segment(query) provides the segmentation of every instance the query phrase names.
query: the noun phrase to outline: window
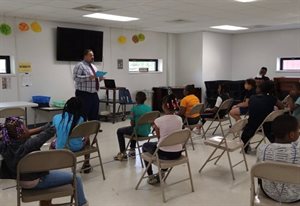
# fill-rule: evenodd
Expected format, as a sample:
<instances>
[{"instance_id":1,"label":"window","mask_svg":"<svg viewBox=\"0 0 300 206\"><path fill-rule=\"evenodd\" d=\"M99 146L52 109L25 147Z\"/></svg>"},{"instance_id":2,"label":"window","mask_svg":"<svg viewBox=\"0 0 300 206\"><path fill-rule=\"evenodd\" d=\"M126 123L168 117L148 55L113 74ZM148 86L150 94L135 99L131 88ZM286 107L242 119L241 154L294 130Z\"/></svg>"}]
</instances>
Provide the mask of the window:
<instances>
[{"instance_id":1,"label":"window","mask_svg":"<svg viewBox=\"0 0 300 206\"><path fill-rule=\"evenodd\" d=\"M129 59L129 72L134 72L132 73L139 72L162 72L162 60L158 59Z\"/></svg>"},{"instance_id":2,"label":"window","mask_svg":"<svg viewBox=\"0 0 300 206\"><path fill-rule=\"evenodd\" d=\"M279 58L279 68L277 65L277 70L280 71L298 72L300 72L300 57L290 57L288 58Z\"/></svg>"},{"instance_id":3,"label":"window","mask_svg":"<svg viewBox=\"0 0 300 206\"><path fill-rule=\"evenodd\" d=\"M11 73L10 62L10 57L8 56L0 56L0 74L9 74Z\"/></svg>"}]
</instances>

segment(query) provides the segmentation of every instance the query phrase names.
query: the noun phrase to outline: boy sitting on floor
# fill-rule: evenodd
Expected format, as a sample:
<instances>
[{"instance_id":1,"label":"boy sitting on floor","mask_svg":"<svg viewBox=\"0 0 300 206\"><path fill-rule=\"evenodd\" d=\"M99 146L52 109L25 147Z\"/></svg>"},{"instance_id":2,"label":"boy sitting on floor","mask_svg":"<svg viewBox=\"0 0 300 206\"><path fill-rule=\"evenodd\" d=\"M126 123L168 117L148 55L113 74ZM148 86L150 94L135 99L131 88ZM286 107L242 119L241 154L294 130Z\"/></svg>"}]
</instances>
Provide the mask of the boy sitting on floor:
<instances>
[{"instance_id":1,"label":"boy sitting on floor","mask_svg":"<svg viewBox=\"0 0 300 206\"><path fill-rule=\"evenodd\" d=\"M273 143L262 145L258 148L257 155L257 162L266 161L275 161L300 165L300 144L298 139L299 135L299 127L297 119L295 117L288 115L281 115L275 119L272 125L272 130L275 136L275 142ZM259 180L260 186L265 195L274 200L280 202L285 203L300 202L300 185L295 185L272 182L267 180Z\"/></svg>"}]
</instances>

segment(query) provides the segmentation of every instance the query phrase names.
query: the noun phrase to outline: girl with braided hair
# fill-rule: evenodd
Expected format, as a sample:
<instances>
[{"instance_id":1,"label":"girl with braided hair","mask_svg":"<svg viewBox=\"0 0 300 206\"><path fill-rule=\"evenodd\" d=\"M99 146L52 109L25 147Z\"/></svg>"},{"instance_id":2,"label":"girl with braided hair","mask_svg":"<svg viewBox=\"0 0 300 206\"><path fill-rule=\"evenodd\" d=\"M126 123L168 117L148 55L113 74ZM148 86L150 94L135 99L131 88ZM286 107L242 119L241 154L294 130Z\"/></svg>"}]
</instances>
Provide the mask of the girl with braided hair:
<instances>
[{"instance_id":1,"label":"girl with braided hair","mask_svg":"<svg viewBox=\"0 0 300 206\"><path fill-rule=\"evenodd\" d=\"M172 94L163 98L162 105L163 110L165 114L154 121L154 128L156 133L158 137L158 142L148 142L144 144L142 148L143 152L148 152L153 154L157 148L157 144L167 137L169 135L175 132L175 131L182 130L183 125L182 118L174 113L179 110L179 106L178 101L175 96ZM177 145L164 147L159 150L158 153L159 158L165 160L171 160L178 159L181 155L182 147L181 143ZM147 171L149 177L147 183L153 185L159 183L159 175L153 175L152 167L150 166ZM145 161L146 168L149 163Z\"/></svg>"}]
</instances>

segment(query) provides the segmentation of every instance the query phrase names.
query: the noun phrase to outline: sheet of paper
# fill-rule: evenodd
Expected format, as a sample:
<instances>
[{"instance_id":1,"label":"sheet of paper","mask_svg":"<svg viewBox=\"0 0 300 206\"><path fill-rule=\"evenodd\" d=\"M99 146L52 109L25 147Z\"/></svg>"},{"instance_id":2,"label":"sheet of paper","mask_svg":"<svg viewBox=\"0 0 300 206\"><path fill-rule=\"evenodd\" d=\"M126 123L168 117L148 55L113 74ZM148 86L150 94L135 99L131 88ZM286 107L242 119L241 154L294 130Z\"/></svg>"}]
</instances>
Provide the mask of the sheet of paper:
<instances>
[{"instance_id":1,"label":"sheet of paper","mask_svg":"<svg viewBox=\"0 0 300 206\"><path fill-rule=\"evenodd\" d=\"M22 85L23 87L27 87L32 86L32 84L31 75L28 73L26 73L22 75L21 78Z\"/></svg>"}]
</instances>

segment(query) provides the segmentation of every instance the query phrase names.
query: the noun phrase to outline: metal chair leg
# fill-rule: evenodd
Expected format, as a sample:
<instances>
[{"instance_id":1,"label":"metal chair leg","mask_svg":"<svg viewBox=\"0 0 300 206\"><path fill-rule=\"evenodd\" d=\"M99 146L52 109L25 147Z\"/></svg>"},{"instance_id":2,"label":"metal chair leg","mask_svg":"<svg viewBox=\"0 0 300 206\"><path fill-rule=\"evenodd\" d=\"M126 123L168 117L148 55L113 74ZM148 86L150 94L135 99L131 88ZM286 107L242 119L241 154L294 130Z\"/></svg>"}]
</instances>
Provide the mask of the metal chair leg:
<instances>
[{"instance_id":1,"label":"metal chair leg","mask_svg":"<svg viewBox=\"0 0 300 206\"><path fill-rule=\"evenodd\" d=\"M207 159L203 165L199 170L199 173L201 173L201 172L204 168L206 165L210 160L217 150L219 148L215 148L213 152L211 154Z\"/></svg>"},{"instance_id":2,"label":"metal chair leg","mask_svg":"<svg viewBox=\"0 0 300 206\"><path fill-rule=\"evenodd\" d=\"M229 152L228 151L226 152L228 157L229 163L230 168L233 180L235 180L235 178L232 164Z\"/></svg>"},{"instance_id":3,"label":"metal chair leg","mask_svg":"<svg viewBox=\"0 0 300 206\"><path fill-rule=\"evenodd\" d=\"M223 151L218 157L214 164L215 166L221 158L225 152L225 150L223 150Z\"/></svg>"}]
</instances>

